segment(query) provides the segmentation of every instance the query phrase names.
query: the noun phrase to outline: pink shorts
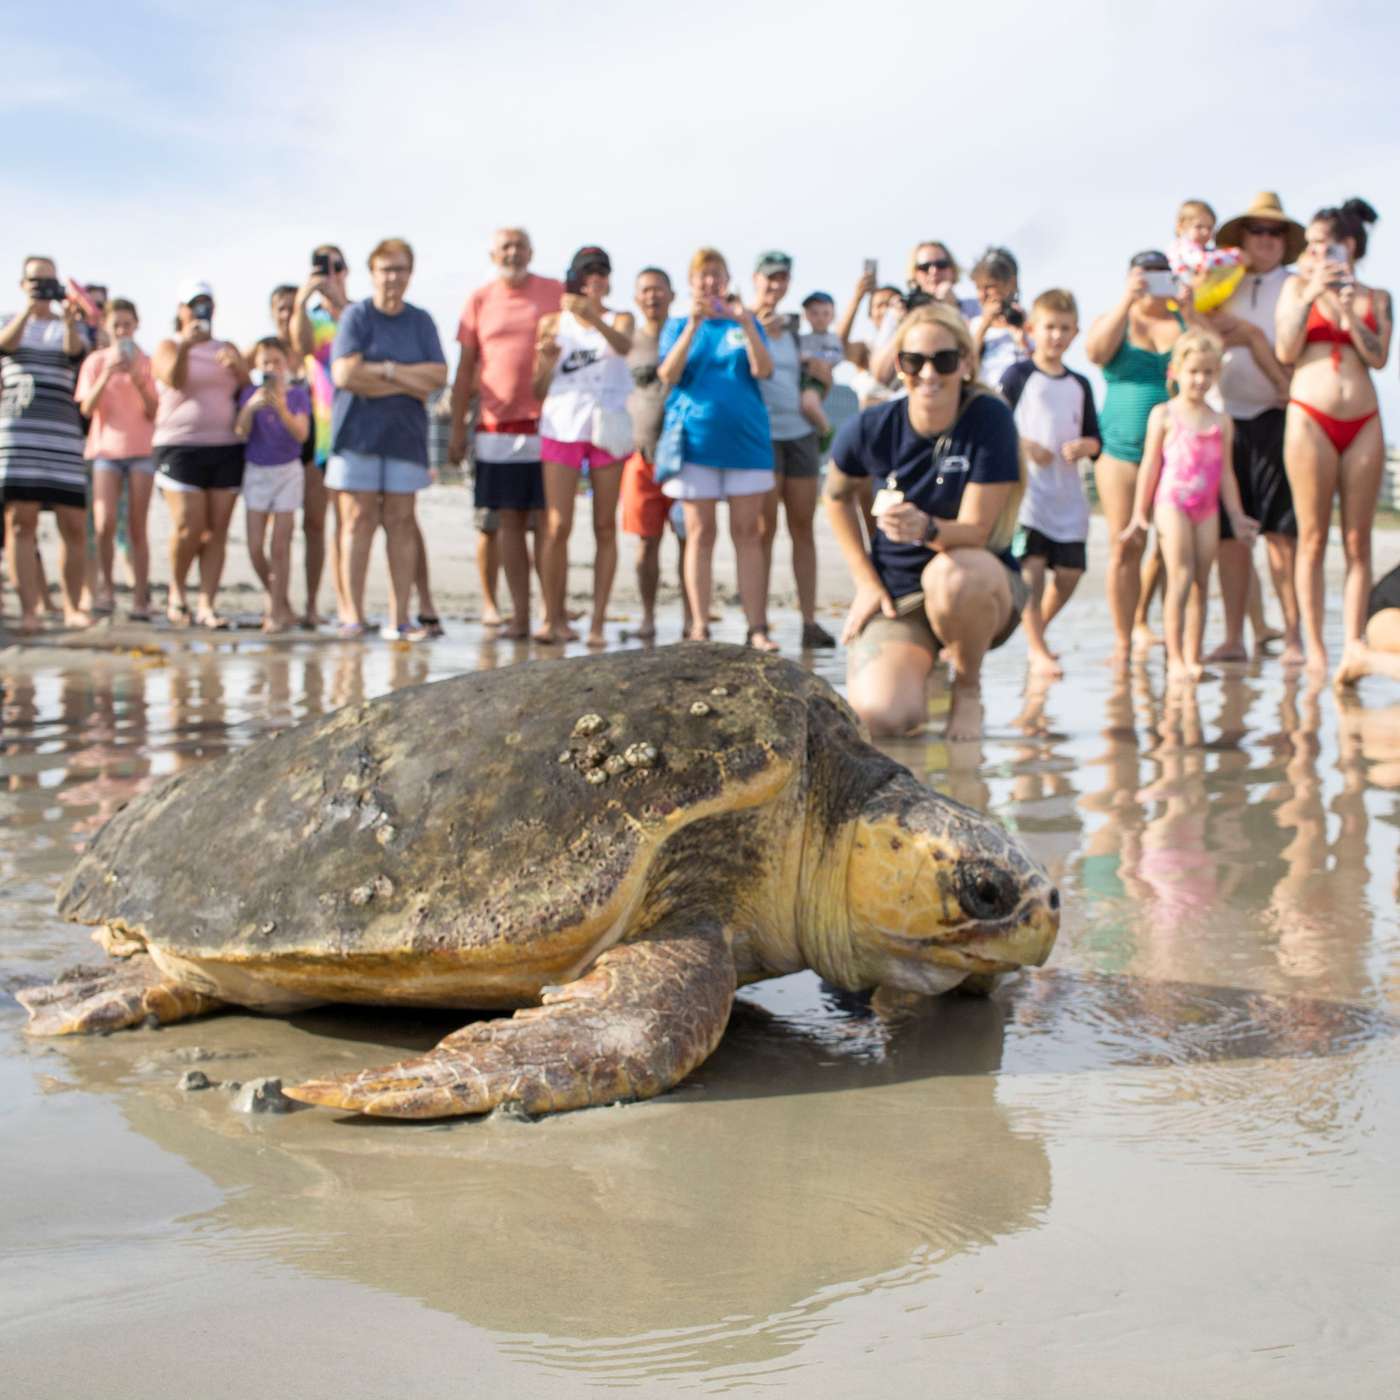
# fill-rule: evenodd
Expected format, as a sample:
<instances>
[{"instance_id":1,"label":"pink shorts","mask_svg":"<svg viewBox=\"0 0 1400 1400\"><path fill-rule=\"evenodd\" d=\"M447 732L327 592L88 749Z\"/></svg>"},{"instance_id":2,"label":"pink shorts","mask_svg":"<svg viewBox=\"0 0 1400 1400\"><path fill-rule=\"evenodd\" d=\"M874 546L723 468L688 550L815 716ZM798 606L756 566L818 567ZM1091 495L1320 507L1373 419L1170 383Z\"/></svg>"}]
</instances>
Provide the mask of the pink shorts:
<instances>
[{"instance_id":1,"label":"pink shorts","mask_svg":"<svg viewBox=\"0 0 1400 1400\"><path fill-rule=\"evenodd\" d=\"M540 442L540 461L556 463L581 470L586 464L591 470L620 464L623 459L613 456L590 442L561 442L541 435Z\"/></svg>"}]
</instances>

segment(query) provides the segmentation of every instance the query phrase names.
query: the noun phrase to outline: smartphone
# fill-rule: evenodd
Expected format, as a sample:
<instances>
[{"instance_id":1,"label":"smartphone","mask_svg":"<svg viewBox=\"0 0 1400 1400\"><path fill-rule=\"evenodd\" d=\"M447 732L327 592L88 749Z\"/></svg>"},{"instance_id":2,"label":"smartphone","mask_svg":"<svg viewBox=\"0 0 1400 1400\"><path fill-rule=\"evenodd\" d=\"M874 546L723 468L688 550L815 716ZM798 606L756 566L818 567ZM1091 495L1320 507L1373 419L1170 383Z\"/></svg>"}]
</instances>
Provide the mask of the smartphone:
<instances>
[{"instance_id":1,"label":"smartphone","mask_svg":"<svg viewBox=\"0 0 1400 1400\"><path fill-rule=\"evenodd\" d=\"M1146 282L1149 295L1159 298L1170 298L1176 295L1177 290L1175 277L1170 270L1146 271Z\"/></svg>"},{"instance_id":2,"label":"smartphone","mask_svg":"<svg viewBox=\"0 0 1400 1400\"><path fill-rule=\"evenodd\" d=\"M121 337L116 340L116 348L123 361L129 364L134 362L136 354L136 345L134 339L127 337Z\"/></svg>"},{"instance_id":3,"label":"smartphone","mask_svg":"<svg viewBox=\"0 0 1400 1400\"><path fill-rule=\"evenodd\" d=\"M267 375L261 370L254 369L249 371L249 383L255 390L263 387L267 381Z\"/></svg>"},{"instance_id":4,"label":"smartphone","mask_svg":"<svg viewBox=\"0 0 1400 1400\"><path fill-rule=\"evenodd\" d=\"M1328 244L1325 260L1345 267L1349 266L1349 256L1346 246L1339 243ZM1349 275L1333 281L1329 284L1332 289L1339 289L1350 284L1352 279Z\"/></svg>"},{"instance_id":5,"label":"smartphone","mask_svg":"<svg viewBox=\"0 0 1400 1400\"><path fill-rule=\"evenodd\" d=\"M311 266L313 273L325 277L330 275L330 266L331 258L329 252L313 252L311 260Z\"/></svg>"},{"instance_id":6,"label":"smartphone","mask_svg":"<svg viewBox=\"0 0 1400 1400\"><path fill-rule=\"evenodd\" d=\"M863 268L864 276L878 282L878 263L876 259L872 258L865 258Z\"/></svg>"}]
</instances>

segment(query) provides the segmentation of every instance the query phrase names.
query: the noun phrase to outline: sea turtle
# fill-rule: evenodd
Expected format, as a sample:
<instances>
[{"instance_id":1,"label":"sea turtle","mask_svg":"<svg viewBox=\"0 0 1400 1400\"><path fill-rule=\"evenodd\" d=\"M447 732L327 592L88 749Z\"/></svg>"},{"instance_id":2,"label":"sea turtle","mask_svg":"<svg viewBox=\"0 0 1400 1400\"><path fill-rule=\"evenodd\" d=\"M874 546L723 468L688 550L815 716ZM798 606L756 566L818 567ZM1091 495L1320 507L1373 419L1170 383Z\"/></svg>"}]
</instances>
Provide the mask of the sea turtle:
<instances>
[{"instance_id":1,"label":"sea turtle","mask_svg":"<svg viewBox=\"0 0 1400 1400\"><path fill-rule=\"evenodd\" d=\"M118 812L97 835L59 892L59 912L90 925L115 961L20 993L35 1034L53 1035L183 1019L226 1004L274 1012L331 1002L515 1011L515 1016L473 1020L426 1054L382 1068L295 1085L286 1092L302 1101L389 1117L422 1118L482 1112L506 1103L537 1113L655 1095L678 1083L719 1044L738 984L809 968L848 990L888 985L931 995L1047 958L1058 929L1058 892L998 822L935 793L867 743L852 712L827 684L792 663L734 646L692 644L519 666L430 683L324 716L162 782Z\"/></svg>"}]
</instances>

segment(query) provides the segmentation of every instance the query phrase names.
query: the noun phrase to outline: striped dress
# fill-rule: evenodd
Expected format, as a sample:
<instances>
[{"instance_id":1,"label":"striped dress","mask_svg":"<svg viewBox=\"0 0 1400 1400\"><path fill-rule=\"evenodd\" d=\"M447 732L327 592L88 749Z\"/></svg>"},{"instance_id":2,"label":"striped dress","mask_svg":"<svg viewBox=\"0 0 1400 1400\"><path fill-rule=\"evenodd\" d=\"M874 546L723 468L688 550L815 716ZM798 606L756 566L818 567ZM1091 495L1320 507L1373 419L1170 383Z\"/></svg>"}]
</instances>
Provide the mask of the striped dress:
<instances>
[{"instance_id":1,"label":"striped dress","mask_svg":"<svg viewBox=\"0 0 1400 1400\"><path fill-rule=\"evenodd\" d=\"M0 501L38 502L45 506L87 507L88 469L84 459L84 428L73 396L79 360L64 352L65 327L62 319L29 320L24 329L20 345L12 351L0 352Z\"/></svg>"}]
</instances>

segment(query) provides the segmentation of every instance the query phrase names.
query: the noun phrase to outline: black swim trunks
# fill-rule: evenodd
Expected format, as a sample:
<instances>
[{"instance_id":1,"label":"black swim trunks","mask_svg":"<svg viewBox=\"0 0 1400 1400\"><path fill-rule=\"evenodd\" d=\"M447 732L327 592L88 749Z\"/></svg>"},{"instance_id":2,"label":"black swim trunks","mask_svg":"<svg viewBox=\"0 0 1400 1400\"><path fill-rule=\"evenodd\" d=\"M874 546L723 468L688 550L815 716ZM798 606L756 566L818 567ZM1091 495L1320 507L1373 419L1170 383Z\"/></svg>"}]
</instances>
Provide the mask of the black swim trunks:
<instances>
[{"instance_id":1,"label":"black swim trunks","mask_svg":"<svg viewBox=\"0 0 1400 1400\"><path fill-rule=\"evenodd\" d=\"M1297 526L1291 493L1284 467L1284 435L1285 411L1280 408L1268 410L1251 419L1234 419L1233 465L1245 515L1258 521L1261 533L1297 537ZM1233 539L1234 535L1222 504L1220 511L1221 539Z\"/></svg>"}]
</instances>

